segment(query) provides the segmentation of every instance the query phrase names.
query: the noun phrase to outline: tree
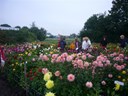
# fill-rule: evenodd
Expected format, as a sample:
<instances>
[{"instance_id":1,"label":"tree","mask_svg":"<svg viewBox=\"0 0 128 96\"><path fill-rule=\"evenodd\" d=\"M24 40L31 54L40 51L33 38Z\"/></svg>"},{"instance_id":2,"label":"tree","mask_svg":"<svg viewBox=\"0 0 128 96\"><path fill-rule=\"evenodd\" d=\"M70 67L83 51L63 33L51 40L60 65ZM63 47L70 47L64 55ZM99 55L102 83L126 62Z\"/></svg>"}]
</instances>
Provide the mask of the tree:
<instances>
[{"instance_id":1,"label":"tree","mask_svg":"<svg viewBox=\"0 0 128 96\"><path fill-rule=\"evenodd\" d=\"M36 37L36 39L40 41L45 40L46 36L46 30L42 28L40 29L37 27L32 27L30 28L30 32L32 32Z\"/></svg>"},{"instance_id":2,"label":"tree","mask_svg":"<svg viewBox=\"0 0 128 96\"><path fill-rule=\"evenodd\" d=\"M71 33L69 37L71 38L74 38L78 36L74 33L72 34Z\"/></svg>"},{"instance_id":3,"label":"tree","mask_svg":"<svg viewBox=\"0 0 128 96\"><path fill-rule=\"evenodd\" d=\"M12 27L10 25L6 24L1 24L0 26L7 27Z\"/></svg>"},{"instance_id":4,"label":"tree","mask_svg":"<svg viewBox=\"0 0 128 96\"><path fill-rule=\"evenodd\" d=\"M37 36L40 41L42 41L46 39L46 35L47 31L43 28L42 27L39 31L39 32L38 36Z\"/></svg>"},{"instance_id":5,"label":"tree","mask_svg":"<svg viewBox=\"0 0 128 96\"><path fill-rule=\"evenodd\" d=\"M36 40L36 36L31 32L30 31L28 27L24 26L24 28L23 26L21 30L18 31L20 31L19 34L21 35L17 36L17 41L20 42L31 42Z\"/></svg>"},{"instance_id":6,"label":"tree","mask_svg":"<svg viewBox=\"0 0 128 96\"><path fill-rule=\"evenodd\" d=\"M81 41L84 36L88 36L91 40L91 41L98 42L100 41L103 35L107 34L107 30L108 32L106 24L107 25L106 23L109 21L105 18L107 17L105 13L103 14L95 14L88 19L87 22L86 21L82 30L81 29L79 36L80 34L81 39Z\"/></svg>"},{"instance_id":7,"label":"tree","mask_svg":"<svg viewBox=\"0 0 128 96\"><path fill-rule=\"evenodd\" d=\"M109 10L109 14L107 16L104 12L104 14L95 14L88 19L87 22L86 21L82 30L81 30L79 35L80 35L81 38L85 36L91 37L92 41L99 42L103 35L106 35L109 41L112 42L117 42L119 41L119 37L121 34L125 34L123 35L128 36L128 26L127 28L128 24L128 0L113 0L112 5L113 3L113 5L110 11Z\"/></svg>"},{"instance_id":8,"label":"tree","mask_svg":"<svg viewBox=\"0 0 128 96\"><path fill-rule=\"evenodd\" d=\"M128 26L127 28L128 24L128 0L113 0L112 5L113 3L113 5L110 11L109 10L109 14L111 17L111 25L112 27L113 25L112 30L116 32L117 35L118 33L117 37L119 38L119 35L123 34L127 36L128 36Z\"/></svg>"},{"instance_id":9,"label":"tree","mask_svg":"<svg viewBox=\"0 0 128 96\"><path fill-rule=\"evenodd\" d=\"M19 26L15 26L15 28L21 29L21 27Z\"/></svg>"},{"instance_id":10,"label":"tree","mask_svg":"<svg viewBox=\"0 0 128 96\"><path fill-rule=\"evenodd\" d=\"M36 27L35 22L32 22L31 28L32 27Z\"/></svg>"},{"instance_id":11,"label":"tree","mask_svg":"<svg viewBox=\"0 0 128 96\"><path fill-rule=\"evenodd\" d=\"M24 30L28 30L30 29L26 26L24 26L20 29Z\"/></svg>"},{"instance_id":12,"label":"tree","mask_svg":"<svg viewBox=\"0 0 128 96\"><path fill-rule=\"evenodd\" d=\"M32 42L38 40L40 41L45 40L47 31L43 28L40 29L33 24L33 27L29 28L27 26L23 26L21 29L20 26L16 26L15 28L19 28L19 30L11 30L11 28L8 29L10 30L0 30L0 39L1 37L0 43L2 44L6 44L4 43L8 44L21 43L28 42ZM2 26L8 26L10 25L2 24Z\"/></svg>"}]
</instances>

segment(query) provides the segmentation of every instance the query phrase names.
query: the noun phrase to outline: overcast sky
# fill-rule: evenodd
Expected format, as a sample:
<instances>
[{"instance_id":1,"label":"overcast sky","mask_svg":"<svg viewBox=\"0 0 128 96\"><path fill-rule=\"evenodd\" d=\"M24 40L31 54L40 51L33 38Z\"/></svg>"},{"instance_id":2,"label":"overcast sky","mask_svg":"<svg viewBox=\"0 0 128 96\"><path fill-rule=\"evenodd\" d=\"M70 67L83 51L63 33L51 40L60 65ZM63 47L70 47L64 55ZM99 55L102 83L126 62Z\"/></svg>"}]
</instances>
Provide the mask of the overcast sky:
<instances>
[{"instance_id":1,"label":"overcast sky","mask_svg":"<svg viewBox=\"0 0 128 96\"><path fill-rule=\"evenodd\" d=\"M69 35L73 33L74 33L78 34L83 27L88 18L94 14L103 13L106 11L107 12L111 9L112 5L112 0L0 0L0 24L8 24L14 27L18 25L22 27L22 26L26 26L31 27L29 26L33 23L31 22L35 22L36 26L40 28L42 27L48 31L46 32L48 32L54 35L60 34L65 35Z\"/></svg>"}]
</instances>

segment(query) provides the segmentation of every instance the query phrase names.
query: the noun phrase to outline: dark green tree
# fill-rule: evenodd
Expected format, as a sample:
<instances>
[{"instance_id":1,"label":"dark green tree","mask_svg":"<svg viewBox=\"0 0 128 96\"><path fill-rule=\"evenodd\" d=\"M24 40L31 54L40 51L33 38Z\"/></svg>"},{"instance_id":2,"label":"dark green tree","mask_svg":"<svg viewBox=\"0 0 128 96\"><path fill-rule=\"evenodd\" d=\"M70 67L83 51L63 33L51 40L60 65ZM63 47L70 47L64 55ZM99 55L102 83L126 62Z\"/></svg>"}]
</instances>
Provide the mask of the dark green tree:
<instances>
[{"instance_id":1,"label":"dark green tree","mask_svg":"<svg viewBox=\"0 0 128 96\"><path fill-rule=\"evenodd\" d=\"M39 29L39 28L35 26L34 28L34 26L30 28L26 27L28 26L23 26L21 29L20 26L16 26L15 28L19 28L19 30L7 29L3 29L5 30L1 29L0 32L0 44L14 44L19 43L30 42L37 41L37 40L41 41L45 40L46 36L46 30L43 28Z\"/></svg>"},{"instance_id":2,"label":"dark green tree","mask_svg":"<svg viewBox=\"0 0 128 96\"><path fill-rule=\"evenodd\" d=\"M42 41L46 39L46 35L47 31L43 28L41 28L39 33L40 37L38 37L40 41Z\"/></svg>"},{"instance_id":3,"label":"dark green tree","mask_svg":"<svg viewBox=\"0 0 128 96\"><path fill-rule=\"evenodd\" d=\"M15 28L21 29L21 27L19 26L15 26Z\"/></svg>"},{"instance_id":4,"label":"dark green tree","mask_svg":"<svg viewBox=\"0 0 128 96\"><path fill-rule=\"evenodd\" d=\"M19 34L20 34L19 38L17 38L19 42L31 42L36 40L36 36L32 33L31 33L29 28L25 26L23 27L21 27L23 28L19 30Z\"/></svg>"},{"instance_id":5,"label":"dark green tree","mask_svg":"<svg viewBox=\"0 0 128 96\"><path fill-rule=\"evenodd\" d=\"M39 27L32 27L31 29L30 27L30 32L32 32L36 37L36 39L40 41L45 40L46 36L46 30L42 28L40 29L37 28Z\"/></svg>"},{"instance_id":6,"label":"dark green tree","mask_svg":"<svg viewBox=\"0 0 128 96\"><path fill-rule=\"evenodd\" d=\"M115 32L112 32L117 34L116 37L117 38L119 38L119 35L123 34L127 36L128 36L128 0L113 0L112 5L113 3L113 5L110 11L109 10L109 14L111 18L110 22L111 20L111 25L109 26L112 26L112 30Z\"/></svg>"},{"instance_id":7,"label":"dark green tree","mask_svg":"<svg viewBox=\"0 0 128 96\"><path fill-rule=\"evenodd\" d=\"M91 41L95 42L99 42L101 40L102 36L106 35L108 32L107 33L108 29L108 27L107 29L108 25L107 27L108 19L106 19L107 17L105 13L103 14L95 14L88 19L87 22L85 22L84 26L79 35L80 35L81 39L85 36L88 36L91 40Z\"/></svg>"},{"instance_id":8,"label":"dark green tree","mask_svg":"<svg viewBox=\"0 0 128 96\"><path fill-rule=\"evenodd\" d=\"M74 38L78 36L74 33L72 34L71 33L69 37L71 38Z\"/></svg>"},{"instance_id":9,"label":"dark green tree","mask_svg":"<svg viewBox=\"0 0 128 96\"><path fill-rule=\"evenodd\" d=\"M1 24L0 26L7 27L12 27L10 25L6 24Z\"/></svg>"},{"instance_id":10,"label":"dark green tree","mask_svg":"<svg viewBox=\"0 0 128 96\"><path fill-rule=\"evenodd\" d=\"M89 18L85 24L84 25L84 26L79 35L80 35L81 38L85 36L87 36L91 38L93 42L99 42L102 37L102 36L106 35L110 43L111 42L118 42L120 38L118 37L122 34L124 34L127 38L128 34L128 26L127 28L128 24L128 0L113 0L112 5L113 3L111 10L110 10L108 15L104 14L96 14Z\"/></svg>"}]
</instances>

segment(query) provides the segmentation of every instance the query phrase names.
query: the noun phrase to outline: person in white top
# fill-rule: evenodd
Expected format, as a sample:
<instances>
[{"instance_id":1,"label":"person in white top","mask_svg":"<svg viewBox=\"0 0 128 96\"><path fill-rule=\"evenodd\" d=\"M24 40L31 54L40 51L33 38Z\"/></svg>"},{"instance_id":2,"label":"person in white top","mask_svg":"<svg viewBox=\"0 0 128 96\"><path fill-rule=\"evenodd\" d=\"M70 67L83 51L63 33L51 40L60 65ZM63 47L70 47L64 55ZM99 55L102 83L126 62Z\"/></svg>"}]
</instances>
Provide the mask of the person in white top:
<instances>
[{"instance_id":1,"label":"person in white top","mask_svg":"<svg viewBox=\"0 0 128 96\"><path fill-rule=\"evenodd\" d=\"M82 50L85 51L87 51L90 47L91 49L91 42L88 37L84 37L83 39L82 46Z\"/></svg>"}]
</instances>

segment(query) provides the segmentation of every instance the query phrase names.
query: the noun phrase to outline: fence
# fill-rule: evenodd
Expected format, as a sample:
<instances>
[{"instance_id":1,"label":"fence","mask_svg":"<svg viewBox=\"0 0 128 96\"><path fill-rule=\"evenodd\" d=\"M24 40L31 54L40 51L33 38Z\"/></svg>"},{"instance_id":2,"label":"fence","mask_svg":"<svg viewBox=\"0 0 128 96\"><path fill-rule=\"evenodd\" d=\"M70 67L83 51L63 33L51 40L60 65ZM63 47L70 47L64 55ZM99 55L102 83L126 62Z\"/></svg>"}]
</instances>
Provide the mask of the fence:
<instances>
[{"instance_id":1,"label":"fence","mask_svg":"<svg viewBox=\"0 0 128 96\"><path fill-rule=\"evenodd\" d=\"M22 87L23 91L24 89L26 94L24 95L26 96L43 96L43 94L32 88L31 87L28 83L27 80L26 73L27 65L26 67L27 62L25 63L24 64L24 81L22 81L22 82L24 86L24 87L19 84L20 76L16 75L13 75L14 78L13 79L17 86ZM7 66L5 69L5 75L8 76L9 72L13 70L10 70Z\"/></svg>"}]
</instances>

